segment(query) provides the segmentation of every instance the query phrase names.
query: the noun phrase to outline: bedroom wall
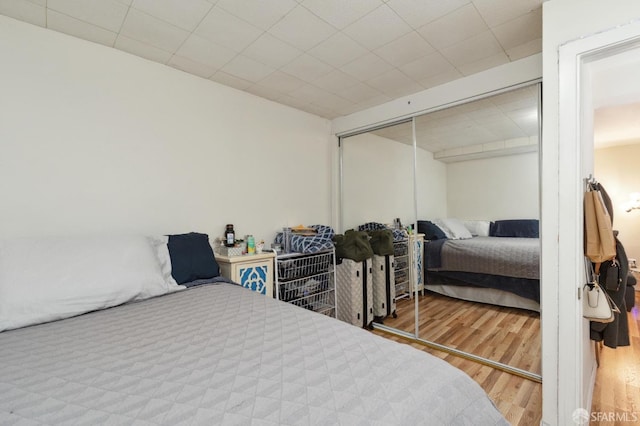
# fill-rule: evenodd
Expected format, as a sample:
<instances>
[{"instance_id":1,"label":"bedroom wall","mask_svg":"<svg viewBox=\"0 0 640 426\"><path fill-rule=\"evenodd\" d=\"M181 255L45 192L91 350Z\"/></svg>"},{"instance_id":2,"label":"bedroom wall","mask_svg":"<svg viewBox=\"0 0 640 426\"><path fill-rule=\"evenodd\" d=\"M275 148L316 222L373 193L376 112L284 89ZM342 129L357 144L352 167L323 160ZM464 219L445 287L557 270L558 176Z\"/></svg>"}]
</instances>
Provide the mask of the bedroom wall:
<instances>
[{"instance_id":1,"label":"bedroom wall","mask_svg":"<svg viewBox=\"0 0 640 426\"><path fill-rule=\"evenodd\" d=\"M640 158L640 139L630 144L610 147L594 150L594 175L607 191L613 203L614 228L619 231L619 239L623 243L628 257L640 261L640 210L625 211L625 204L631 200L628 194L640 192L640 170L637 159Z\"/></svg>"},{"instance_id":2,"label":"bedroom wall","mask_svg":"<svg viewBox=\"0 0 640 426\"><path fill-rule=\"evenodd\" d=\"M175 233L195 230L221 236L225 223L234 223L238 235L249 233L269 241L281 226L332 222L332 168L337 150L330 135L330 121L241 92L123 52L0 16L0 55L2 62L0 94L0 237L60 234L128 233Z\"/></svg>"},{"instance_id":3,"label":"bedroom wall","mask_svg":"<svg viewBox=\"0 0 640 426\"><path fill-rule=\"evenodd\" d=\"M403 224L407 225L415 220L413 158L413 147L370 133L365 133L347 138L343 142L343 193L344 205L343 218L345 230L372 221L383 223L392 223L394 218L399 217ZM427 215L443 215L446 211L446 180L444 164L435 160L430 152L418 148L417 161L418 188L429 194L429 203L420 206L420 213Z\"/></svg>"},{"instance_id":4,"label":"bedroom wall","mask_svg":"<svg viewBox=\"0 0 640 426\"><path fill-rule=\"evenodd\" d=\"M521 154L465 161L447 164L446 170L447 188L447 213L449 217L473 220L529 219L539 219L539 196L538 171L539 167L538 152Z\"/></svg>"}]
</instances>

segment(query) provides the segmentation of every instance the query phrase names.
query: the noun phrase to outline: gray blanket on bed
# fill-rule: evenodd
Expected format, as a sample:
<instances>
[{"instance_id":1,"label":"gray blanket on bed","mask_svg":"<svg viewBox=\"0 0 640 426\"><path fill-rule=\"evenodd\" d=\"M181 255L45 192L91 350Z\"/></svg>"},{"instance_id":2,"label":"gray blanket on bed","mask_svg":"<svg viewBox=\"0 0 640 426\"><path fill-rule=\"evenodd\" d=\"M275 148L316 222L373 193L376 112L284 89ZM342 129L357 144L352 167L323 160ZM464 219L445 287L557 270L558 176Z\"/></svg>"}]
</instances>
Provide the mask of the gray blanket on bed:
<instances>
[{"instance_id":1,"label":"gray blanket on bed","mask_svg":"<svg viewBox=\"0 0 640 426\"><path fill-rule=\"evenodd\" d=\"M438 253L427 252L427 265L430 270L435 270L469 272L532 279L539 279L540 252L540 242L538 238L481 237L475 237L471 239L457 240L446 240L440 245L434 245L432 249L440 249Z\"/></svg>"},{"instance_id":2,"label":"gray blanket on bed","mask_svg":"<svg viewBox=\"0 0 640 426\"><path fill-rule=\"evenodd\" d=\"M393 342L337 320L259 295L236 285L218 284L205 286L60 321L0 333L0 424L40 425L45 424L225 425L354 424L407 425L508 425L479 386L464 373L441 360L409 346Z\"/></svg>"}]
</instances>

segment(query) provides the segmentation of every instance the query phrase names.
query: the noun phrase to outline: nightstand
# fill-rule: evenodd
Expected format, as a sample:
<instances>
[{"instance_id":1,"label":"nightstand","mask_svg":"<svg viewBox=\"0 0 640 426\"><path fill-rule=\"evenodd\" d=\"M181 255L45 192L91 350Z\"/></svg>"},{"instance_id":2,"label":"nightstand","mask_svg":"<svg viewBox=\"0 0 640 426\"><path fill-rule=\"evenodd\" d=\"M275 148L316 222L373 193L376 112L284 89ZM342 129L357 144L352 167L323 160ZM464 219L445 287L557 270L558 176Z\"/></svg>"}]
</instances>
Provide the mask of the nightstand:
<instances>
[{"instance_id":1,"label":"nightstand","mask_svg":"<svg viewBox=\"0 0 640 426\"><path fill-rule=\"evenodd\" d=\"M273 279L274 273L273 264L275 255L272 251L259 254L235 256L226 256L216 253L215 256L221 271L221 275L238 283L242 286L256 292L273 297Z\"/></svg>"}]
</instances>

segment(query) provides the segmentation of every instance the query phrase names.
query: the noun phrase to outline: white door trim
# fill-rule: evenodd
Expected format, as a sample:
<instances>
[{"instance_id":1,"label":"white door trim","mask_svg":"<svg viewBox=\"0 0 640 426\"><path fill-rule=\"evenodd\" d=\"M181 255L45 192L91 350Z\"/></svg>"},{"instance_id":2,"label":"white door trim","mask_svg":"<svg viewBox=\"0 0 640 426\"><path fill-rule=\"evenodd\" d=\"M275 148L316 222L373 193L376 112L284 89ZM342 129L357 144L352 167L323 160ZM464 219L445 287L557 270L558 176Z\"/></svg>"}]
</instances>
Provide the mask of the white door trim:
<instances>
[{"instance_id":1,"label":"white door trim","mask_svg":"<svg viewBox=\"0 0 640 426\"><path fill-rule=\"evenodd\" d=\"M640 23L636 22L566 43L559 48L559 60L558 175L558 237L557 241L558 263L550 266L557 269L557 306L551 308L557 312L557 371L558 424L575 424L571 415L578 408L590 409L593 386L595 378L595 368L588 331L588 322L583 319L581 303L577 296L584 279L583 252L583 179L593 172L593 109L588 64L615 53L624 45L640 40ZM543 333L554 333L551 323L546 329L543 322Z\"/></svg>"}]
</instances>

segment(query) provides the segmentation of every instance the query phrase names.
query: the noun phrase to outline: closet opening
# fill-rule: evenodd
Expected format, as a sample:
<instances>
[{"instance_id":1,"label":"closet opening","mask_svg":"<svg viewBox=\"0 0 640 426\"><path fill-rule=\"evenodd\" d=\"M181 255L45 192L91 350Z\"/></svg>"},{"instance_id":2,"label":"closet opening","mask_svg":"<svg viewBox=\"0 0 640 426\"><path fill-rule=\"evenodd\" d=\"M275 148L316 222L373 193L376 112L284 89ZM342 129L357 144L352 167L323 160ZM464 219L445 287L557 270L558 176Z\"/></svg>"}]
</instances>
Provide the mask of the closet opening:
<instances>
[{"instance_id":1,"label":"closet opening","mask_svg":"<svg viewBox=\"0 0 640 426\"><path fill-rule=\"evenodd\" d=\"M379 330L537 382L541 382L539 226L540 208L540 84L539 80L421 112L403 121L340 136L340 232L356 228L367 221L392 225L397 217L405 226L410 225L415 239L409 245L419 256L409 261L414 276L407 287L398 289L396 304L397 318L389 317L374 325ZM514 250L503 246L508 242L521 246L528 263L517 265L518 273L504 272L499 265L493 270L454 269L468 260L444 259L445 264L435 262L434 257L446 256L449 250L429 232L431 224L454 233L444 236L455 252L464 243L480 244L483 239L498 239L497 252ZM454 234L458 225L463 227L467 234L462 236ZM473 250L480 253L491 251L480 245ZM497 222L496 237L488 235ZM492 288L503 286L516 292Z\"/></svg>"}]
</instances>

